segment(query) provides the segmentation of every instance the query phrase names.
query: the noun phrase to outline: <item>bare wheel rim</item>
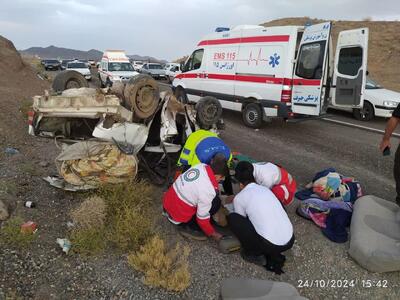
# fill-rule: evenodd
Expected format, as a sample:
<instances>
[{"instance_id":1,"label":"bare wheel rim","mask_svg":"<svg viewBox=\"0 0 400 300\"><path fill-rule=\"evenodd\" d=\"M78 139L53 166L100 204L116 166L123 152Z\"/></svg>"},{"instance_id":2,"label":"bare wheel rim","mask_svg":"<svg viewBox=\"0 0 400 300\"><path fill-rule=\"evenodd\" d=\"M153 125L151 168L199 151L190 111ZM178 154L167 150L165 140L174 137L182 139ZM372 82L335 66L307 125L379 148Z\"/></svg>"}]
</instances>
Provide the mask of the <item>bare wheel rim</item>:
<instances>
[{"instance_id":1,"label":"bare wheel rim","mask_svg":"<svg viewBox=\"0 0 400 300\"><path fill-rule=\"evenodd\" d=\"M155 96L153 88L150 86L144 86L137 91L135 105L136 103L136 108L140 110L142 112L147 114L147 113L151 112L154 108L155 102L154 100Z\"/></svg>"},{"instance_id":2,"label":"bare wheel rim","mask_svg":"<svg viewBox=\"0 0 400 300\"><path fill-rule=\"evenodd\" d=\"M79 82L73 79L72 79L68 81L66 85L66 89L79 88L80 86Z\"/></svg>"}]
</instances>

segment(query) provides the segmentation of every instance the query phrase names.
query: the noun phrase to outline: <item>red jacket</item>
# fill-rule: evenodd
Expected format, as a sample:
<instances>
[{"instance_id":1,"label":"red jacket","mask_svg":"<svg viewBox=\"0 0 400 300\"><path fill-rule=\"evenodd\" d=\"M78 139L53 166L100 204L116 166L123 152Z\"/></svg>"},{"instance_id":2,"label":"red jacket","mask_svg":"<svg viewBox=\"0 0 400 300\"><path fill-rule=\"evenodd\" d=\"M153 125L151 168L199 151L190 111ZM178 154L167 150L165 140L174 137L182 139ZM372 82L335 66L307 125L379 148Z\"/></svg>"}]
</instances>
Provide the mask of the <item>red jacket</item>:
<instances>
[{"instance_id":1,"label":"red jacket","mask_svg":"<svg viewBox=\"0 0 400 300\"><path fill-rule=\"evenodd\" d=\"M163 207L174 221L185 223L190 221L190 219L196 214L196 220L203 232L208 236L216 232L210 222L210 216L209 212L211 208L213 200L217 194L218 190L218 183L212 170L211 167L205 164L198 164L179 176L174 183L164 195L163 200Z\"/></svg>"}]
</instances>

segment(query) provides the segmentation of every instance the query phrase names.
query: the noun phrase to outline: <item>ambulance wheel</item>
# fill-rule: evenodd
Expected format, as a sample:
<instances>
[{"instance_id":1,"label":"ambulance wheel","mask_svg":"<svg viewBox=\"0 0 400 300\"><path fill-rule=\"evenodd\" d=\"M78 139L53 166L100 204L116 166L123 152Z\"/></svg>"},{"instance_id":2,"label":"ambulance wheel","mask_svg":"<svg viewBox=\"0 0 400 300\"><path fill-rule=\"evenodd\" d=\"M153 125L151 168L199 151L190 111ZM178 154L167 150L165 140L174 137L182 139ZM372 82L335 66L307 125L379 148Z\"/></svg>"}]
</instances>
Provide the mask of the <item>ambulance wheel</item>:
<instances>
[{"instance_id":1,"label":"ambulance wheel","mask_svg":"<svg viewBox=\"0 0 400 300\"><path fill-rule=\"evenodd\" d=\"M364 104L362 109L354 109L353 112L354 117L358 120L363 121L369 121L373 119L375 115L374 113L374 109L373 105L369 102L368 101L364 101Z\"/></svg>"},{"instance_id":2,"label":"ambulance wheel","mask_svg":"<svg viewBox=\"0 0 400 300\"><path fill-rule=\"evenodd\" d=\"M256 103L248 103L244 108L242 112L242 117L244 122L246 126L253 128L259 128L261 125L263 120L263 116L262 109L260 105Z\"/></svg>"},{"instance_id":3,"label":"ambulance wheel","mask_svg":"<svg viewBox=\"0 0 400 300\"><path fill-rule=\"evenodd\" d=\"M89 87L89 85L87 81L83 75L76 71L70 70L66 71L63 71L57 74L54 78L52 86L53 91L57 92L61 92L67 89L75 88L88 87Z\"/></svg>"},{"instance_id":4,"label":"ambulance wheel","mask_svg":"<svg viewBox=\"0 0 400 300\"><path fill-rule=\"evenodd\" d=\"M185 90L181 87L177 87L177 89L175 91L175 96L179 102L184 103L182 104L187 104L188 102L187 94L186 94Z\"/></svg>"}]
</instances>

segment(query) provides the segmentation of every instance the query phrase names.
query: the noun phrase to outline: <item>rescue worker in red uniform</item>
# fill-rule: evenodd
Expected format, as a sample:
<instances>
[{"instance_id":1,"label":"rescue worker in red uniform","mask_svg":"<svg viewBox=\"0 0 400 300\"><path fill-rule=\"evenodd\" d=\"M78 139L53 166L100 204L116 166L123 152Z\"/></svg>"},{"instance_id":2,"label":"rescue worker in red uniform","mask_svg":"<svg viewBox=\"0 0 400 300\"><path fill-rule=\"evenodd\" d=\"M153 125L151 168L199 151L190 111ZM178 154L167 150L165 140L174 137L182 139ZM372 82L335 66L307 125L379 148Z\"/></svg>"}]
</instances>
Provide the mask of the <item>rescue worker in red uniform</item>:
<instances>
[{"instance_id":1,"label":"rescue worker in red uniform","mask_svg":"<svg viewBox=\"0 0 400 300\"><path fill-rule=\"evenodd\" d=\"M217 153L211 160L209 165L200 163L190 168L178 177L173 184L164 195L163 200L163 204L164 214L168 219L172 223L179 226L179 232L184 236L199 240L205 240L208 236L218 241L222 238L222 235L215 230L211 223L211 216L215 214L221 207L221 201L218 195L218 182L224 179L227 169L227 162L223 153Z\"/></svg>"}]
</instances>

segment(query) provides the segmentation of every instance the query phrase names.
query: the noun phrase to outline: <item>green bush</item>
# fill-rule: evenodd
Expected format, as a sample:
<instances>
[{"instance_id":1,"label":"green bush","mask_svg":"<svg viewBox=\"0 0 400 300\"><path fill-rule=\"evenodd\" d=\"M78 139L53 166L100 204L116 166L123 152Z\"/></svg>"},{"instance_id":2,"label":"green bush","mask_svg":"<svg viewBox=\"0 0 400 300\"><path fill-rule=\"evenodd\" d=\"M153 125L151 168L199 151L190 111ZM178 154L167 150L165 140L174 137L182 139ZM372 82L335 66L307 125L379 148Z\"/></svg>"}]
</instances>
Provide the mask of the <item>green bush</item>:
<instances>
[{"instance_id":1,"label":"green bush","mask_svg":"<svg viewBox=\"0 0 400 300\"><path fill-rule=\"evenodd\" d=\"M32 241L36 239L36 234L28 233L22 233L20 227L24 222L22 218L18 217L12 217L3 224L0 231L0 243L3 244L14 247L22 248L26 248L30 245Z\"/></svg>"}]
</instances>

